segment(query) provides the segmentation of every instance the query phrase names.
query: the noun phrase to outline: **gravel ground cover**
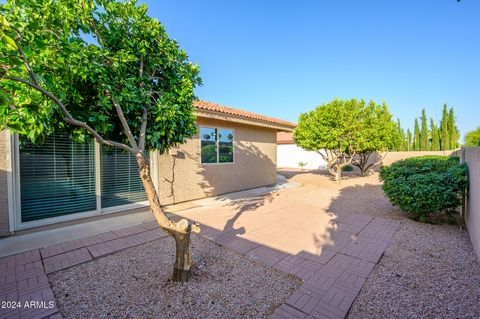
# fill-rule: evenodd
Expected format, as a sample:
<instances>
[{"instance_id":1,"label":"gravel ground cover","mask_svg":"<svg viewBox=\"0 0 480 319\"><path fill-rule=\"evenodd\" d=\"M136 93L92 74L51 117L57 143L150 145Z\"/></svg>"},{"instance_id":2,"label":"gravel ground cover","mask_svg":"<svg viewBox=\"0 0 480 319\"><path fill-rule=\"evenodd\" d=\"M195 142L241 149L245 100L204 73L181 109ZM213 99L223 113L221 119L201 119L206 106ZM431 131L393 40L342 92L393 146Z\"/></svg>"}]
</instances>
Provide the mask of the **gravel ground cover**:
<instances>
[{"instance_id":1,"label":"gravel ground cover","mask_svg":"<svg viewBox=\"0 0 480 319\"><path fill-rule=\"evenodd\" d=\"M49 275L49 280L52 286L60 311L65 318L226 318L268 318L278 306L285 302L288 298L300 285L301 281L296 278L259 264L198 236L192 235L192 256L194 263L192 278L187 284L175 283L170 281L174 256L174 242L170 237L164 238Z\"/></svg>"},{"instance_id":2,"label":"gravel ground cover","mask_svg":"<svg viewBox=\"0 0 480 319\"><path fill-rule=\"evenodd\" d=\"M351 308L348 318L480 318L480 268L466 231L455 226L443 225L427 225L405 220L382 258L367 281Z\"/></svg>"},{"instance_id":3,"label":"gravel ground cover","mask_svg":"<svg viewBox=\"0 0 480 319\"><path fill-rule=\"evenodd\" d=\"M169 282L174 253L172 239L156 241L87 263L49 276L61 313L68 318L266 318L300 286L300 280L255 263L238 254L218 246L210 241L194 236L193 241L194 278L186 285ZM334 215L352 212L401 220L402 224L349 311L347 318L480 318L480 267L465 229L458 226L422 224L408 220L403 212L391 205L383 195L377 173L366 177L357 177L350 172L340 184L332 182L325 174L316 172L282 171L283 175L303 184L301 188L276 193L277 200L300 201Z\"/></svg>"},{"instance_id":4,"label":"gravel ground cover","mask_svg":"<svg viewBox=\"0 0 480 319\"><path fill-rule=\"evenodd\" d=\"M386 318L480 318L480 266L465 228L458 225L430 225L412 221L406 218L405 214L390 204L383 194L377 173L366 177L355 177L351 172L341 184L332 183L325 174L314 172L285 171L281 173L304 185L303 193L318 192L320 197L329 192L332 199L325 210L333 213L349 211L401 220L402 224L396 234L350 309L347 318L377 319Z\"/></svg>"}]
</instances>

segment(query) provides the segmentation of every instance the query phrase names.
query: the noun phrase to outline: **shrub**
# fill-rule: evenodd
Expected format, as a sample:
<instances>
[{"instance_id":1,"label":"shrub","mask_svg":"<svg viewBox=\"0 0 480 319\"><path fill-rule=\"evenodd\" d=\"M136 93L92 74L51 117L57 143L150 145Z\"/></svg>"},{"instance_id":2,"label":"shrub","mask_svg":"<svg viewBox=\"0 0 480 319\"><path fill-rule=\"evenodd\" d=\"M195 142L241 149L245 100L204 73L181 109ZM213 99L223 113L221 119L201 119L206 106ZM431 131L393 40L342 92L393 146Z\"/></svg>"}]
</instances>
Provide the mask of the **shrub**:
<instances>
[{"instance_id":1,"label":"shrub","mask_svg":"<svg viewBox=\"0 0 480 319\"><path fill-rule=\"evenodd\" d=\"M301 169L302 171L304 168L308 163L300 161L299 163L298 161L298 165Z\"/></svg>"},{"instance_id":2,"label":"shrub","mask_svg":"<svg viewBox=\"0 0 480 319\"><path fill-rule=\"evenodd\" d=\"M460 164L458 157L434 156L424 156L406 159L399 161L387 167L382 167L380 171L380 178L384 183L382 188L387 198L395 205L407 213L410 219L428 222L433 222L441 217L445 215L451 216L461 204L461 199L464 193L468 183L467 176L467 168L466 164Z\"/></svg>"},{"instance_id":3,"label":"shrub","mask_svg":"<svg viewBox=\"0 0 480 319\"><path fill-rule=\"evenodd\" d=\"M347 166L342 167L342 171L345 172L349 172L353 171L353 166L349 165L345 165Z\"/></svg>"}]
</instances>

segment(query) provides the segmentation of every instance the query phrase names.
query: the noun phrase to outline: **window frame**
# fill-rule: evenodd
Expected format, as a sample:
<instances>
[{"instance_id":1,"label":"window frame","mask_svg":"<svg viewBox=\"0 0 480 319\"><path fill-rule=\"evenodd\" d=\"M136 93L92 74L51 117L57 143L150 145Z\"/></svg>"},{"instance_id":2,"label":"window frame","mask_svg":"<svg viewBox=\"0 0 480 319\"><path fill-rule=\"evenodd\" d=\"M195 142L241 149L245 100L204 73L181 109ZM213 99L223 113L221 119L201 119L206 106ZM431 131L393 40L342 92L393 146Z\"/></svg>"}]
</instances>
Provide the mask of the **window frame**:
<instances>
[{"instance_id":1,"label":"window frame","mask_svg":"<svg viewBox=\"0 0 480 319\"><path fill-rule=\"evenodd\" d=\"M236 160L235 151L235 142L236 134L235 129L230 127L216 126L201 125L198 127L198 131L199 159L200 165L210 166L219 165L230 165L235 164L235 158ZM216 157L217 161L214 163L202 163L202 143L201 130L202 128L209 129L216 129L216 138L215 142L216 148ZM232 162L220 162L219 151L219 142L218 135L220 130L228 130L232 131L233 138L232 143L232 149L233 147L232 155L233 159Z\"/></svg>"}]
</instances>

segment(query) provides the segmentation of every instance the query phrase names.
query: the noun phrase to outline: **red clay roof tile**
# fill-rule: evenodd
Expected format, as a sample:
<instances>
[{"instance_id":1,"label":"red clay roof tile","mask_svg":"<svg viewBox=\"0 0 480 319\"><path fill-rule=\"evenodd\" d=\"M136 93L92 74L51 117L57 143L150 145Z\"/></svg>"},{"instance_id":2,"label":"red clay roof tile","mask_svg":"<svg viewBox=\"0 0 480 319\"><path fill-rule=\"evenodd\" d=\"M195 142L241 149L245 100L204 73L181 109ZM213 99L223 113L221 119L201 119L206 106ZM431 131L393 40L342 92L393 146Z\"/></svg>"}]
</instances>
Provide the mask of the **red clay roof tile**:
<instances>
[{"instance_id":1,"label":"red clay roof tile","mask_svg":"<svg viewBox=\"0 0 480 319\"><path fill-rule=\"evenodd\" d=\"M293 134L290 132L277 132L277 144L294 144Z\"/></svg>"},{"instance_id":2,"label":"red clay roof tile","mask_svg":"<svg viewBox=\"0 0 480 319\"><path fill-rule=\"evenodd\" d=\"M225 106L224 106L209 102L197 100L193 102L193 106L198 109L216 112L238 116L270 123L278 124L293 128L297 126L295 123L263 115L251 112L241 110Z\"/></svg>"}]
</instances>

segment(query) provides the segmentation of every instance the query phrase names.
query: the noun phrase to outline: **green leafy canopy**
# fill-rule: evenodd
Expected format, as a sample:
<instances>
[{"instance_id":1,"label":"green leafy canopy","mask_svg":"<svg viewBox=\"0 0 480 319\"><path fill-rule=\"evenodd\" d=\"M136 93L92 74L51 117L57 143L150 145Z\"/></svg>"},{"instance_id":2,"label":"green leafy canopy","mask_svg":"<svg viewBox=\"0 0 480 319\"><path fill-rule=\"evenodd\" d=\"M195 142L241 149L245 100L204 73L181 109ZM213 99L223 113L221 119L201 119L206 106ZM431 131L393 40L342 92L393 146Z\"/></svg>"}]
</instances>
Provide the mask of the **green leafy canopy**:
<instances>
[{"instance_id":1,"label":"green leafy canopy","mask_svg":"<svg viewBox=\"0 0 480 319\"><path fill-rule=\"evenodd\" d=\"M477 128L477 129L470 131L466 133L464 138L465 140L465 145L468 146L475 147L480 146L480 127Z\"/></svg>"},{"instance_id":2,"label":"green leafy canopy","mask_svg":"<svg viewBox=\"0 0 480 319\"><path fill-rule=\"evenodd\" d=\"M294 131L295 142L301 147L307 150L314 151L318 151L322 149L335 150L342 152L351 154L393 149L400 143L400 138L397 125L393 119L386 103L378 104L374 101L366 102L363 100L353 99L347 100L335 99L332 101L321 105L309 112L300 114L297 128Z\"/></svg>"},{"instance_id":3,"label":"green leafy canopy","mask_svg":"<svg viewBox=\"0 0 480 319\"><path fill-rule=\"evenodd\" d=\"M189 62L187 54L181 49L176 41L169 38L160 22L147 15L147 7L132 0L117 2L112 0L86 1L68 0L9 0L0 6L0 122L9 128L35 141L58 129L66 130L79 140L86 140L90 136L87 129L65 125L65 115L55 103L33 87L12 79L19 78L42 87L60 100L76 120L87 124L105 139L132 146L132 142L123 129L115 104L120 106L134 138L137 144L146 118L145 149L163 152L194 134L196 130L192 104L194 87L201 84L198 66Z\"/></svg>"}]
</instances>

